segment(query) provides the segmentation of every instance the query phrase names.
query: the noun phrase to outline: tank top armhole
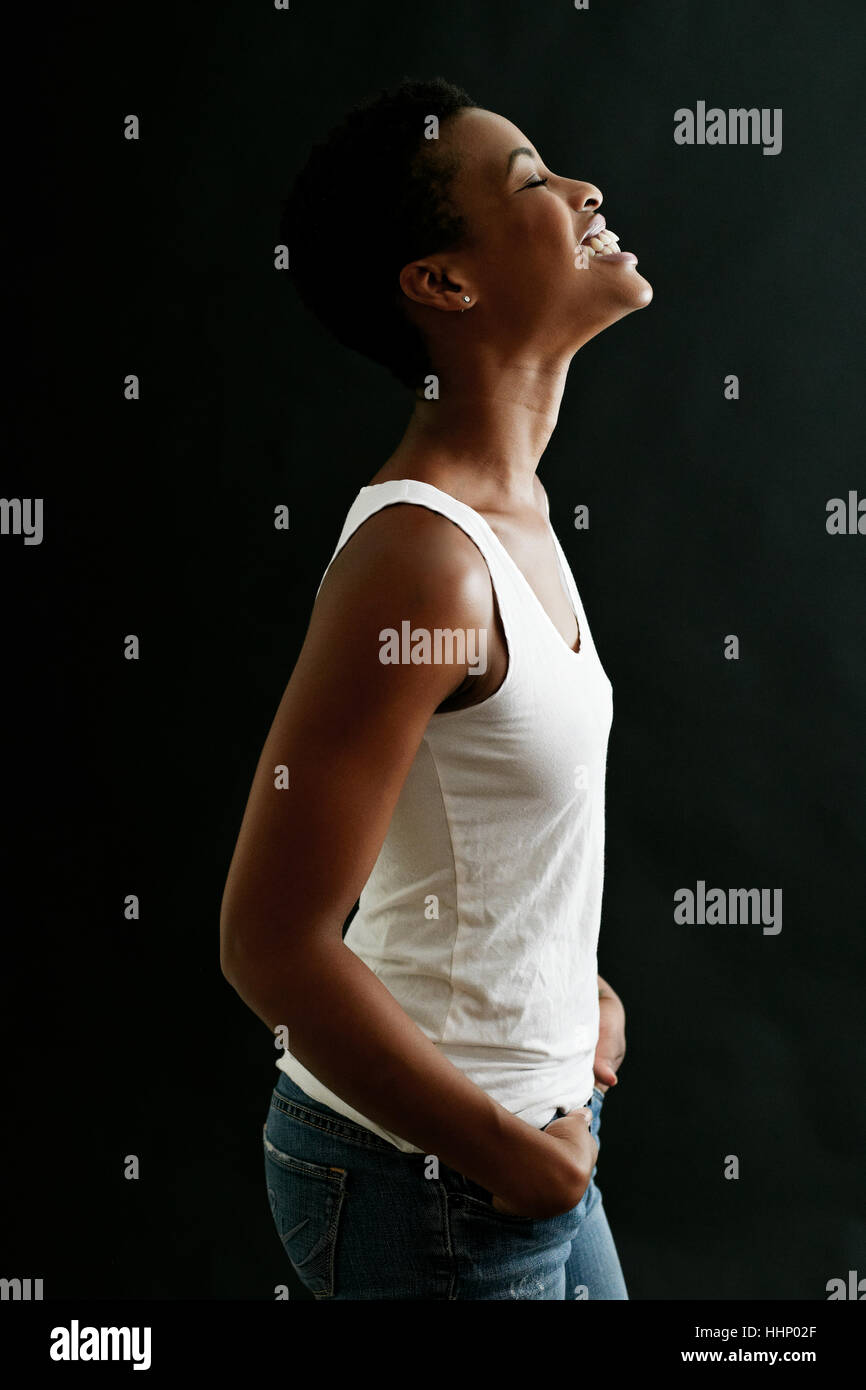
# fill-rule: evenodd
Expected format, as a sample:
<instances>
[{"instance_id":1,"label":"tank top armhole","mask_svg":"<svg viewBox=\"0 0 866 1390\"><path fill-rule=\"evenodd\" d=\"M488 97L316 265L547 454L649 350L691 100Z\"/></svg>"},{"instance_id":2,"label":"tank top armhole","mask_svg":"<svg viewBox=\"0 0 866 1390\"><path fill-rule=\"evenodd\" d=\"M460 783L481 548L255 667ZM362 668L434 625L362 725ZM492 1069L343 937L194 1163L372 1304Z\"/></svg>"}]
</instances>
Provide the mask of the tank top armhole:
<instances>
[{"instance_id":1,"label":"tank top armhole","mask_svg":"<svg viewBox=\"0 0 866 1390\"><path fill-rule=\"evenodd\" d=\"M507 665L505 674L497 689L481 701L458 709L432 712L431 721L442 721L483 711L510 692L515 680L515 654L517 647L513 625L501 597L502 588L508 581L499 568L498 556L491 562L492 549L487 551L487 541L475 512L457 499L417 480L395 480L375 486L385 494L376 498L370 497L373 488L362 489L351 508L339 540L319 585L320 590L331 565L344 546L369 518L388 507L406 504L422 506L443 516L461 529L475 545L484 560L490 578L495 610L499 617L504 635ZM432 496L411 495L406 489L406 483L411 483L414 489L430 489ZM400 489L399 495L392 495L391 487Z\"/></svg>"}]
</instances>

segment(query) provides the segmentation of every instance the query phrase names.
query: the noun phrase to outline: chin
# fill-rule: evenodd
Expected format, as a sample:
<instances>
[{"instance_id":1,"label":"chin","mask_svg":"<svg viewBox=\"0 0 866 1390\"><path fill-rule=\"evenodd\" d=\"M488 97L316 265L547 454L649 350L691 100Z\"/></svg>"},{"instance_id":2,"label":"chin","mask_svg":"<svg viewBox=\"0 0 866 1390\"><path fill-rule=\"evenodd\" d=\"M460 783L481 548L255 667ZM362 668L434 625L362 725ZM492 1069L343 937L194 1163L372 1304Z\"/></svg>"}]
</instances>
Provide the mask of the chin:
<instances>
[{"instance_id":1,"label":"chin","mask_svg":"<svg viewBox=\"0 0 866 1390\"><path fill-rule=\"evenodd\" d=\"M636 307L644 307L650 303L653 297L653 288L649 282L640 274L636 271L632 271L633 279L637 284L630 286L631 292L631 296L636 302Z\"/></svg>"},{"instance_id":2,"label":"chin","mask_svg":"<svg viewBox=\"0 0 866 1390\"><path fill-rule=\"evenodd\" d=\"M613 311L611 323L624 314L647 306L653 298L653 289L650 283L642 276L634 272L629 272L629 282L619 287L621 293L610 303Z\"/></svg>"}]
</instances>

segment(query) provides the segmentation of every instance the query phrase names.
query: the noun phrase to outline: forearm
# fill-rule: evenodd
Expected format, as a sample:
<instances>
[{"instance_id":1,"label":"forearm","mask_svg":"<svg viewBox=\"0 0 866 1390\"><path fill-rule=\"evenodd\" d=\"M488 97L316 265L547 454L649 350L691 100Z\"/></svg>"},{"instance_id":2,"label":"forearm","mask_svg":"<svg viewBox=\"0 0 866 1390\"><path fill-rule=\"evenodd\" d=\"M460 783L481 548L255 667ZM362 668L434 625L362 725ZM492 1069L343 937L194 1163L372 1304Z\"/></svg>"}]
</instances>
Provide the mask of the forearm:
<instances>
[{"instance_id":1,"label":"forearm","mask_svg":"<svg viewBox=\"0 0 866 1390\"><path fill-rule=\"evenodd\" d=\"M370 1119L515 1205L531 1200L540 1213L548 1203L551 1215L568 1209L581 1181L562 1146L507 1111L453 1065L405 1012L373 972L342 941L328 941L283 953L265 969L261 962L237 961L222 968L235 990L272 1033L280 1024L288 1028L290 1052L329 1089Z\"/></svg>"}]
</instances>

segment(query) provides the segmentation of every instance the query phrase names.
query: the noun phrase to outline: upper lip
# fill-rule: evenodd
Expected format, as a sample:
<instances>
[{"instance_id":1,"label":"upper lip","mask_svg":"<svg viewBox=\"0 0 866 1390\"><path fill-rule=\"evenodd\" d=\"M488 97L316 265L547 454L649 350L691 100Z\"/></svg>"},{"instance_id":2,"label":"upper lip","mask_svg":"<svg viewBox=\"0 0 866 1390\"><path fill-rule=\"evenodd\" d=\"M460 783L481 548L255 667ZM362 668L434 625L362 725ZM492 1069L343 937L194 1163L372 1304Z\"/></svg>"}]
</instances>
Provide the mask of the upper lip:
<instances>
[{"instance_id":1,"label":"upper lip","mask_svg":"<svg viewBox=\"0 0 866 1390\"><path fill-rule=\"evenodd\" d=\"M605 218L600 213L593 216L586 230L580 240L578 244L583 245L587 243L591 237L595 236L599 231L605 228L606 224Z\"/></svg>"}]
</instances>

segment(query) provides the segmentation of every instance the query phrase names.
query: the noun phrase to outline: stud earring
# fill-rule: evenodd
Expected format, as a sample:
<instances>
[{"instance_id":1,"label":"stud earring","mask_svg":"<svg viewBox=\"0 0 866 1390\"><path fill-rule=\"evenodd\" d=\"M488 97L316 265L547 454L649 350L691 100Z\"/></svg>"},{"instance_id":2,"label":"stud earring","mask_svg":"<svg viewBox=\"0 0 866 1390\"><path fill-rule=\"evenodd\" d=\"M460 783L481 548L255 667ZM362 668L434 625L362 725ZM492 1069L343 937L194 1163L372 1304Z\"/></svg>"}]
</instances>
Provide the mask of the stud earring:
<instances>
[{"instance_id":1,"label":"stud earring","mask_svg":"<svg viewBox=\"0 0 866 1390\"><path fill-rule=\"evenodd\" d=\"M466 295L463 296L464 302L469 303L471 302L470 296ZM460 312L466 312L462 308Z\"/></svg>"}]
</instances>

